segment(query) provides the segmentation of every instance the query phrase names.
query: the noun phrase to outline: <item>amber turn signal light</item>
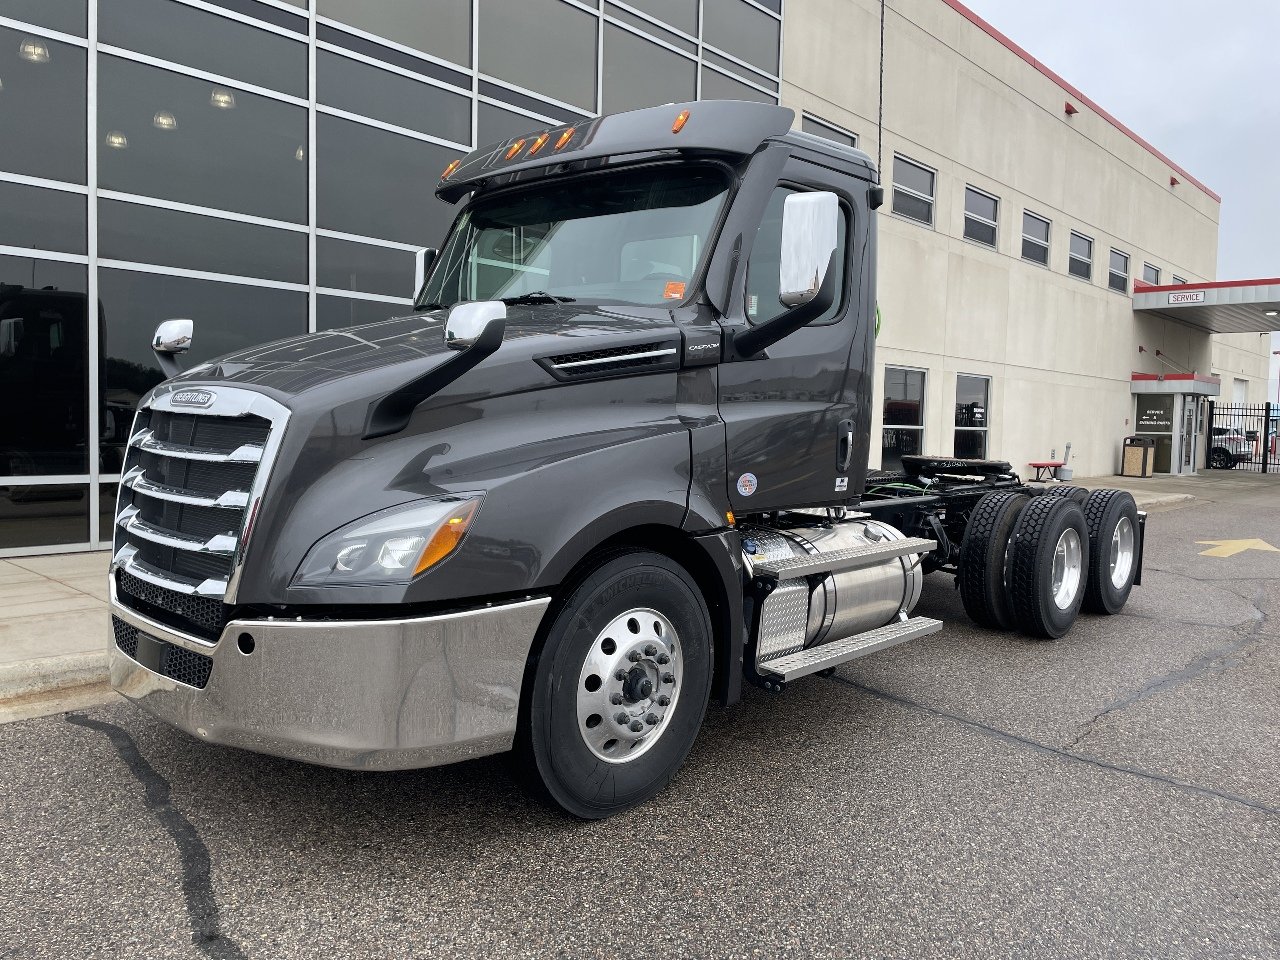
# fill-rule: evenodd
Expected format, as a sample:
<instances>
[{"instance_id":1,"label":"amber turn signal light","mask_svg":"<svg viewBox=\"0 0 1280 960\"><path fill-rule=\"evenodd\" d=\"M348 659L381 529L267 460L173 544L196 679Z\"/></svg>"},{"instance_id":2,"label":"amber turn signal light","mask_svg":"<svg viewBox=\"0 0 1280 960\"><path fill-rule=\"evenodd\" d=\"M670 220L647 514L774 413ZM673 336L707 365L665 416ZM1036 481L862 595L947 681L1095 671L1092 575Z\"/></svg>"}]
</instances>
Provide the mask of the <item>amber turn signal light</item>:
<instances>
[{"instance_id":1,"label":"amber turn signal light","mask_svg":"<svg viewBox=\"0 0 1280 960\"><path fill-rule=\"evenodd\" d=\"M676 134L681 131L687 122L690 116L690 111L683 109L677 116L672 126L672 133Z\"/></svg>"},{"instance_id":2,"label":"amber turn signal light","mask_svg":"<svg viewBox=\"0 0 1280 960\"><path fill-rule=\"evenodd\" d=\"M414 575L419 575L451 554L462 540L479 504L479 500L471 500L461 504L457 508L436 531L421 553L415 568Z\"/></svg>"}]
</instances>

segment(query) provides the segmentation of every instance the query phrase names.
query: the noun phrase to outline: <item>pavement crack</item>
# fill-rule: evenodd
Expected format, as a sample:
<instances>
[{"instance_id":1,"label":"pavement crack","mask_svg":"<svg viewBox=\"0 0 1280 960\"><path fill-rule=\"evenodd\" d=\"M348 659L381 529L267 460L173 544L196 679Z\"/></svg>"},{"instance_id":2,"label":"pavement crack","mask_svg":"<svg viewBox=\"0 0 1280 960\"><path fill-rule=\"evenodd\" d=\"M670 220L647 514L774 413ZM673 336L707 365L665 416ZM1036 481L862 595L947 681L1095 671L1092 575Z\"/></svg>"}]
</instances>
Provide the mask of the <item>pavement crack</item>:
<instances>
[{"instance_id":1,"label":"pavement crack","mask_svg":"<svg viewBox=\"0 0 1280 960\"><path fill-rule=\"evenodd\" d=\"M1227 665L1232 658L1260 638L1261 614L1260 619L1248 633L1232 642L1206 651L1195 657L1182 667L1155 678L1138 689L1106 706L1083 724L1081 732L1064 748L1071 751L1093 733L1098 724L1112 714L1125 709L1153 696L1178 688L1211 671Z\"/></svg>"},{"instance_id":2,"label":"pavement crack","mask_svg":"<svg viewBox=\"0 0 1280 960\"><path fill-rule=\"evenodd\" d=\"M146 760L129 734L118 726L78 714L67 714L66 722L100 732L109 739L127 768L144 789L146 803L173 840L179 853L183 876L182 888L193 944L201 953L215 960L244 960L245 955L241 948L222 933L217 902L212 888L210 853L192 823L172 804L170 784Z\"/></svg>"},{"instance_id":3,"label":"pavement crack","mask_svg":"<svg viewBox=\"0 0 1280 960\"><path fill-rule=\"evenodd\" d=\"M829 679L878 698L960 724L995 739L1029 748L1044 755L1154 782L1187 794L1220 800L1272 816L1280 816L1280 809L1250 798L1178 780L1135 767L1115 764L1036 741L969 718L934 707L909 698L855 682L836 674Z\"/></svg>"}]
</instances>

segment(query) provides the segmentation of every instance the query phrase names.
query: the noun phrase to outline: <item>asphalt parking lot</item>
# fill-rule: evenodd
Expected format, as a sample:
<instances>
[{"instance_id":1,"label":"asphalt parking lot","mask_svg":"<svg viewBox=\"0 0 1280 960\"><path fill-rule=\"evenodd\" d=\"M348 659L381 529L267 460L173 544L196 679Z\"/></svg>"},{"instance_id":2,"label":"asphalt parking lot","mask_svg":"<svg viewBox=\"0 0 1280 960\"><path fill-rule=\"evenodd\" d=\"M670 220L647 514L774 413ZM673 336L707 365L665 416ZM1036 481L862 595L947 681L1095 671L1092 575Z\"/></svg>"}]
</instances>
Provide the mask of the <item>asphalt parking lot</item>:
<instances>
[{"instance_id":1,"label":"asphalt parking lot","mask_svg":"<svg viewBox=\"0 0 1280 960\"><path fill-rule=\"evenodd\" d=\"M1280 552L1198 543L1252 539L1280 547L1280 480L1259 477L1213 499L1158 510L1150 516L1145 580L1121 617L1084 617L1062 642L1041 643L975 629L965 620L949 578L932 576L919 612L951 621L942 633L841 668L835 677L798 683L780 697L754 692L730 712L713 712L680 778L653 803L601 824L574 822L525 798L502 757L428 771L374 775L328 770L197 744L124 703L0 726L0 957L755 957L1276 957L1280 940Z\"/></svg>"}]
</instances>

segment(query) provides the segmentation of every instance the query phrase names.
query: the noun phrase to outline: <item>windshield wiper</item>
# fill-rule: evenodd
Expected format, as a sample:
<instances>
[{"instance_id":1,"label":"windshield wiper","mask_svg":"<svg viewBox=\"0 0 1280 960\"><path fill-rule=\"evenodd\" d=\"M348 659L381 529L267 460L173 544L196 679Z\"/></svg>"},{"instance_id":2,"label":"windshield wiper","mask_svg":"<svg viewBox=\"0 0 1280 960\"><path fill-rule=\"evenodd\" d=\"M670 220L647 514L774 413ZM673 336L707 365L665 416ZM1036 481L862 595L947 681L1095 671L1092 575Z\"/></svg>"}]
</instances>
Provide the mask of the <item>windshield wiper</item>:
<instances>
[{"instance_id":1,"label":"windshield wiper","mask_svg":"<svg viewBox=\"0 0 1280 960\"><path fill-rule=\"evenodd\" d=\"M507 305L550 303L569 303L576 302L575 298L555 295L542 291L532 291L516 296L501 298L502 302Z\"/></svg>"}]
</instances>

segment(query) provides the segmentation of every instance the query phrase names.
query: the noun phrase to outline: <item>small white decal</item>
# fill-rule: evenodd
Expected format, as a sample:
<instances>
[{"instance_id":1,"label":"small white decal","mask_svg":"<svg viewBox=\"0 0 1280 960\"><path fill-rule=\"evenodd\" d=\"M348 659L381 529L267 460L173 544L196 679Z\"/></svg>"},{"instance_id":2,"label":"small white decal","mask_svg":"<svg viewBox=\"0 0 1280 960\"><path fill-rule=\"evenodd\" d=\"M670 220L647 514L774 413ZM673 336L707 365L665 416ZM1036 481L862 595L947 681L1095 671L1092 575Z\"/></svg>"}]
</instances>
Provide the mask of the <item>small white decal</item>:
<instances>
[{"instance_id":1,"label":"small white decal","mask_svg":"<svg viewBox=\"0 0 1280 960\"><path fill-rule=\"evenodd\" d=\"M848 481L848 477L838 477L835 481L835 492L843 492L847 491Z\"/></svg>"},{"instance_id":2,"label":"small white decal","mask_svg":"<svg viewBox=\"0 0 1280 960\"><path fill-rule=\"evenodd\" d=\"M738 493L747 498L756 492L758 485L757 479L755 475L749 472L743 474L738 478L736 486Z\"/></svg>"}]
</instances>

